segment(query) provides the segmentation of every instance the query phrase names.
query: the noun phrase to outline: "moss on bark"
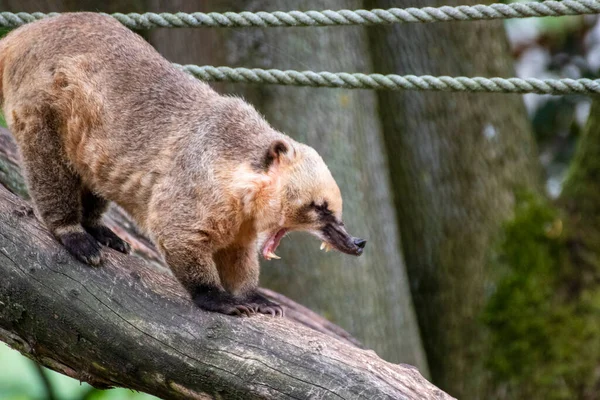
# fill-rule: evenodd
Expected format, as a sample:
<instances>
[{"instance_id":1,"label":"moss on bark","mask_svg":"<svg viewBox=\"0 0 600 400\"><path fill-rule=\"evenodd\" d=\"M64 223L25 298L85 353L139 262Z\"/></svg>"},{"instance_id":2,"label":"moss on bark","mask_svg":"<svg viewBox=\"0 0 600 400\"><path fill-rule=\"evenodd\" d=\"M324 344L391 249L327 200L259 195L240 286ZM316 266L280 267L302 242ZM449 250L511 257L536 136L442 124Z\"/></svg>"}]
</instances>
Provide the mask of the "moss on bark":
<instances>
[{"instance_id":1,"label":"moss on bark","mask_svg":"<svg viewBox=\"0 0 600 400\"><path fill-rule=\"evenodd\" d=\"M600 357L600 326L598 317L600 312L600 288L596 282L581 286L581 269L579 263L574 262L573 254L575 249L571 222L560 210L540 197L530 194L521 197L515 217L505 228L505 234L494 262L506 271L488 302L484 318L491 330L491 346L488 356L488 364L498 383L498 392L510 393L509 398L550 399L587 398L586 393L591 393L597 381L595 373Z\"/></svg>"},{"instance_id":2,"label":"moss on bark","mask_svg":"<svg viewBox=\"0 0 600 400\"><path fill-rule=\"evenodd\" d=\"M497 394L504 393L502 397L538 399L598 399L600 383L600 263L600 119L600 101L595 100L585 132L579 145L561 196L554 204L538 195L527 193L520 196L514 219L505 225L504 234L493 262L503 274L486 307L484 319L490 329L491 349L488 354L488 365L498 383Z\"/></svg>"}]
</instances>

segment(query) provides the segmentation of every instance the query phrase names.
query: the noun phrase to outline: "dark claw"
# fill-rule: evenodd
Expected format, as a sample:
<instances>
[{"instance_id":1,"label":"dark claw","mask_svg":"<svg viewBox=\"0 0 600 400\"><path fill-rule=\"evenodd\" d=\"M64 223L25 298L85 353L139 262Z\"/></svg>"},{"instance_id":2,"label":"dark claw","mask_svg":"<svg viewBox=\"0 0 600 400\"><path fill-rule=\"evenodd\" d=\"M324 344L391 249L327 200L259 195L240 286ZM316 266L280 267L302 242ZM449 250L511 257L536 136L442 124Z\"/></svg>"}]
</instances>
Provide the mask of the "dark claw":
<instances>
[{"instance_id":1,"label":"dark claw","mask_svg":"<svg viewBox=\"0 0 600 400\"><path fill-rule=\"evenodd\" d=\"M232 315L242 316L242 317L246 316L250 316L256 312L251 308L245 305L239 304L232 307L233 312L234 311Z\"/></svg>"},{"instance_id":2,"label":"dark claw","mask_svg":"<svg viewBox=\"0 0 600 400\"><path fill-rule=\"evenodd\" d=\"M284 309L278 304L268 299L257 292L254 292L247 296L248 300L253 307L255 312L270 315L274 317L284 317Z\"/></svg>"},{"instance_id":3,"label":"dark claw","mask_svg":"<svg viewBox=\"0 0 600 400\"><path fill-rule=\"evenodd\" d=\"M86 232L74 232L60 235L59 240L68 251L79 260L87 264L95 266L99 265L101 261L101 248L97 241L91 235Z\"/></svg>"},{"instance_id":4,"label":"dark claw","mask_svg":"<svg viewBox=\"0 0 600 400\"><path fill-rule=\"evenodd\" d=\"M106 246L123 253L126 254L130 253L131 249L129 244L123 240L110 229L102 224L97 226L85 227L86 231L96 239L100 243Z\"/></svg>"},{"instance_id":5,"label":"dark claw","mask_svg":"<svg viewBox=\"0 0 600 400\"><path fill-rule=\"evenodd\" d=\"M274 317L276 316L276 312L275 309L271 308L266 308L268 309L263 309L263 311L261 311L265 314L268 314Z\"/></svg>"}]
</instances>

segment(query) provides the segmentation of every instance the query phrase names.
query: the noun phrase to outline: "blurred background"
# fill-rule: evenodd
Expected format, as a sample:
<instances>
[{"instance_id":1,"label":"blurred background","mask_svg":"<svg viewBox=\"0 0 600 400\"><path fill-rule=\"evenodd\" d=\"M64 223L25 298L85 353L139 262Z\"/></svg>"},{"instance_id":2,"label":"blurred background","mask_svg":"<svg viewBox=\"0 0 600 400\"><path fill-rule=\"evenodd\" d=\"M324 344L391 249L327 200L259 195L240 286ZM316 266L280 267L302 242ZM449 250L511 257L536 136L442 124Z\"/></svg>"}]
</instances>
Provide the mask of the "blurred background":
<instances>
[{"instance_id":1,"label":"blurred background","mask_svg":"<svg viewBox=\"0 0 600 400\"><path fill-rule=\"evenodd\" d=\"M319 252L314 241L300 236L282 243L282 261L262 266L261 285L283 293L343 327L386 360L413 364L436 385L459 399L600 399L600 164L600 104L585 96L560 96L399 92L214 84L218 91L242 95L259 109L275 127L316 148L328 163L344 195L346 223L355 234L369 239L369 248L359 260ZM393 73L397 74L597 79L600 69L600 24L596 16L361 27L210 29L157 29L139 32L168 59L181 64L220 65L301 70ZM273 11L470 5L488 2L468 0L285 0L129 0L111 1L86 0L0 0L0 11L46 12L83 10L113 12ZM148 399L152 397L120 389L102 391L44 369L0 343L0 399Z\"/></svg>"}]
</instances>

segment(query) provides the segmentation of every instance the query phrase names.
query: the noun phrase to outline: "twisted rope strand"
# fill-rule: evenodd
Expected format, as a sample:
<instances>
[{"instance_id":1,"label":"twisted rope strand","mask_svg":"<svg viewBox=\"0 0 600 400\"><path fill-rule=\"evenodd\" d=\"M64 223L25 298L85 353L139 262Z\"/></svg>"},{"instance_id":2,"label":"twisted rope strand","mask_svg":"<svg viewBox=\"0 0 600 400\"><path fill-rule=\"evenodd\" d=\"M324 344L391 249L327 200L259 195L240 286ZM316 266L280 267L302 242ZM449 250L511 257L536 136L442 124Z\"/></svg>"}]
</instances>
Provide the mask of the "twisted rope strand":
<instances>
[{"instance_id":1,"label":"twisted rope strand","mask_svg":"<svg viewBox=\"0 0 600 400\"><path fill-rule=\"evenodd\" d=\"M117 13L110 15L131 29L148 29L158 27L178 28L187 27L275 27L365 25L379 25L397 23L415 23L480 20L594 14L600 13L600 0L566 0L560 1L549 0L540 2L462 6L449 6L399 9L401 8L365 10L312 11L268 12L182 13L131 13L127 14ZM58 13L20 13L0 12L0 27L16 27L36 20L58 15Z\"/></svg>"},{"instance_id":2,"label":"twisted rope strand","mask_svg":"<svg viewBox=\"0 0 600 400\"><path fill-rule=\"evenodd\" d=\"M249 83L263 83L285 85L338 88L436 91L465 92L522 93L553 94L600 94L600 80L582 79L544 79L498 78L433 76L395 75L301 71L269 69L257 69L186 65L173 64L199 79L206 81Z\"/></svg>"},{"instance_id":3,"label":"twisted rope strand","mask_svg":"<svg viewBox=\"0 0 600 400\"><path fill-rule=\"evenodd\" d=\"M312 26L341 25L369 25L408 22L460 21L473 20L570 15L600 13L600 0L568 0L558 1L551 0L542 2L482 5L432 8L428 7L423 8L359 10L288 12L195 13L191 14L179 13L111 14L126 26L133 29L147 29L155 27L185 27ZM341 73L268 69L270 70L189 65L178 67L204 81L224 81L248 83L263 83L301 86L367 89L450 91L556 94L591 93L600 94L600 80L580 79L550 79L542 80L538 79L465 77L364 74L358 73ZM41 19L59 15L59 13L18 13L0 12L0 27L14 27Z\"/></svg>"}]
</instances>

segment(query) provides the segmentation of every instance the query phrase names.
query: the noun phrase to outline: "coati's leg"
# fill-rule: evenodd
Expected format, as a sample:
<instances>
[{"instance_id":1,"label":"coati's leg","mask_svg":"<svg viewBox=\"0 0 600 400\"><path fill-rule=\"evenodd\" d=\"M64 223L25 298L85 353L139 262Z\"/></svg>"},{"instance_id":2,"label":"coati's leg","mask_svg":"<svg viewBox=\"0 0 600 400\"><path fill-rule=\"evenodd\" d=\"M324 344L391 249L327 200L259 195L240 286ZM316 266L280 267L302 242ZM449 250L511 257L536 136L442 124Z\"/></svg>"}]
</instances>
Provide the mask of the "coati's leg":
<instances>
[{"instance_id":1,"label":"coati's leg","mask_svg":"<svg viewBox=\"0 0 600 400\"><path fill-rule=\"evenodd\" d=\"M269 300L257 291L259 276L259 264L256 249L252 246L234 246L221 250L215 254L215 260L223 287L229 292L242 301L255 312L277 316L283 316L283 308L276 303Z\"/></svg>"},{"instance_id":2,"label":"coati's leg","mask_svg":"<svg viewBox=\"0 0 600 400\"><path fill-rule=\"evenodd\" d=\"M201 232L189 233L183 238L181 230L175 235L168 237L158 237L157 242L163 253L167 263L180 283L187 289L196 305L205 310L231 315L249 315L254 313L252 307L230 294L223 288L213 257L213 250L207 238Z\"/></svg>"},{"instance_id":3,"label":"coati's leg","mask_svg":"<svg viewBox=\"0 0 600 400\"><path fill-rule=\"evenodd\" d=\"M81 183L79 177L75 175L61 156L62 152L58 135L42 120L34 124L18 123L11 125L19 144L31 195L38 212L48 228L70 253L83 262L93 265L98 265L101 261L100 246L94 238L84 230L81 224Z\"/></svg>"},{"instance_id":4,"label":"coati's leg","mask_svg":"<svg viewBox=\"0 0 600 400\"><path fill-rule=\"evenodd\" d=\"M81 195L81 199L83 211L82 220L82 225L86 231L90 234L100 243L104 245L126 254L130 252L130 247L128 243L123 240L110 229L102 223L102 215L108 209L109 201L98 195L86 188L84 188Z\"/></svg>"}]
</instances>

